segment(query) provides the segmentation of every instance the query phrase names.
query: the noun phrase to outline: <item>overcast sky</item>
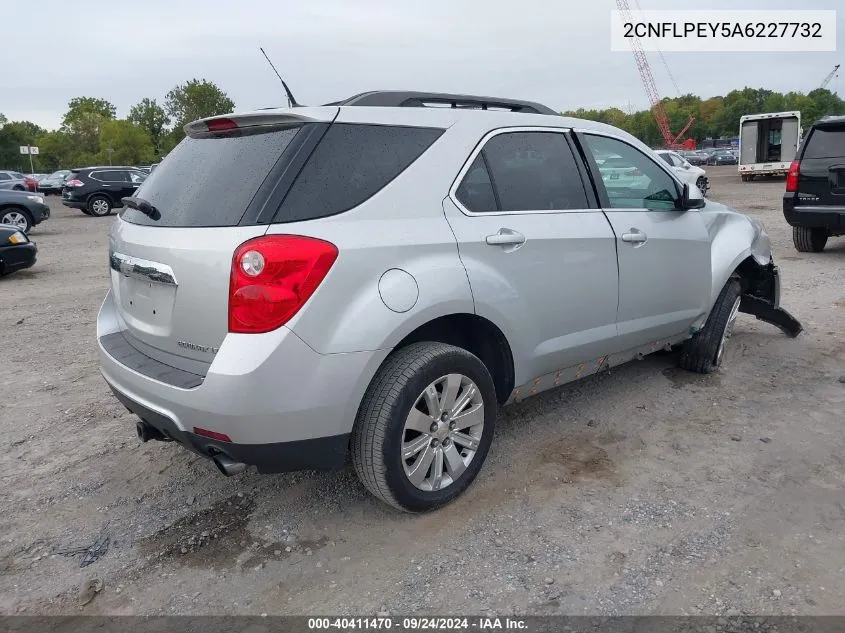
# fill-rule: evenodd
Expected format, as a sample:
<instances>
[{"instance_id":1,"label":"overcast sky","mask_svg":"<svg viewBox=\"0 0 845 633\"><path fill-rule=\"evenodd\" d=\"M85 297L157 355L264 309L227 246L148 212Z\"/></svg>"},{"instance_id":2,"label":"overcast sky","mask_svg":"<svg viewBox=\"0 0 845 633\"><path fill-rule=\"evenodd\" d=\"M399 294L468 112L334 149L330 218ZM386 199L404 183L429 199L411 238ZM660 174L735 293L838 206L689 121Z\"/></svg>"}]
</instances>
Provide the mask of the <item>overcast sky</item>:
<instances>
[{"instance_id":1,"label":"overcast sky","mask_svg":"<svg viewBox=\"0 0 845 633\"><path fill-rule=\"evenodd\" d=\"M35 3L5 1L2 13L5 68L0 74L0 111L11 120L30 120L50 129L58 126L69 98L94 95L114 102L121 117L144 96L162 100L170 87L195 77L214 81L243 109L285 104L280 85L257 48L262 44L302 104L320 104L372 89L402 89L459 92L537 100L557 109L609 107L643 108L648 105L631 53L610 51L609 26L614 0L242 0L149 0L129 3L112 0L45 0ZM797 9L837 9L838 53L663 53L681 90L709 97L749 85L783 91L816 89L834 64L845 61L845 3L838 0L638 0L641 9ZM657 53L648 53L661 95L678 95ZM845 72L829 87L845 95Z\"/></svg>"}]
</instances>

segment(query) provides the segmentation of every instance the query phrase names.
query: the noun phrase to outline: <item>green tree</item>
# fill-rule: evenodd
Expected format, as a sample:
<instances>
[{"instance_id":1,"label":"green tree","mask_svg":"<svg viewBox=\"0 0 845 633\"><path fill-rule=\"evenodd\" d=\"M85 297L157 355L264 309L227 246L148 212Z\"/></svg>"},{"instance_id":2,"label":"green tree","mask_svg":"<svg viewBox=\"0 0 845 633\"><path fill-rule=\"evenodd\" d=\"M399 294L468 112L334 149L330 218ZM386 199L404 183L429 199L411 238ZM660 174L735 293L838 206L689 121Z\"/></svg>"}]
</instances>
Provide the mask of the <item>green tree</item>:
<instances>
[{"instance_id":1,"label":"green tree","mask_svg":"<svg viewBox=\"0 0 845 633\"><path fill-rule=\"evenodd\" d=\"M134 165L154 162L156 157L151 138L145 129L127 120L114 120L103 123L100 138L99 162L105 163Z\"/></svg>"},{"instance_id":2,"label":"green tree","mask_svg":"<svg viewBox=\"0 0 845 633\"><path fill-rule=\"evenodd\" d=\"M60 169L84 166L83 162L78 162L80 151L73 136L63 130L47 131L39 137L37 143L40 151L39 158L45 171L54 171Z\"/></svg>"},{"instance_id":3,"label":"green tree","mask_svg":"<svg viewBox=\"0 0 845 633\"><path fill-rule=\"evenodd\" d=\"M165 101L165 110L174 123L174 129L168 143L171 147L184 136L182 128L186 124L201 118L229 113L234 110L235 104L223 91L212 82L205 80L192 79L186 83L178 85L166 94Z\"/></svg>"},{"instance_id":4,"label":"green tree","mask_svg":"<svg viewBox=\"0 0 845 633\"><path fill-rule=\"evenodd\" d=\"M27 121L14 121L5 123L0 130L0 168L11 169L27 172L31 171L29 156L20 154L20 146L31 145L37 145L37 138L45 132L41 127L34 123ZM33 157L32 164L37 172L41 167L41 155Z\"/></svg>"},{"instance_id":5,"label":"green tree","mask_svg":"<svg viewBox=\"0 0 845 633\"><path fill-rule=\"evenodd\" d=\"M68 110L62 119L62 129L74 136L79 144L81 151L94 154L99 150L99 140L102 127L106 121L114 119L116 112L115 106L104 99L92 97L77 97L70 100L68 104Z\"/></svg>"},{"instance_id":6,"label":"green tree","mask_svg":"<svg viewBox=\"0 0 845 633\"><path fill-rule=\"evenodd\" d=\"M143 128L149 136L156 154L160 157L162 148L162 138L170 121L169 117L163 108L157 103L155 99L145 98L130 109L128 120Z\"/></svg>"},{"instance_id":7,"label":"green tree","mask_svg":"<svg viewBox=\"0 0 845 633\"><path fill-rule=\"evenodd\" d=\"M8 121L6 117L3 113L0 113L0 128L2 128Z\"/></svg>"}]
</instances>

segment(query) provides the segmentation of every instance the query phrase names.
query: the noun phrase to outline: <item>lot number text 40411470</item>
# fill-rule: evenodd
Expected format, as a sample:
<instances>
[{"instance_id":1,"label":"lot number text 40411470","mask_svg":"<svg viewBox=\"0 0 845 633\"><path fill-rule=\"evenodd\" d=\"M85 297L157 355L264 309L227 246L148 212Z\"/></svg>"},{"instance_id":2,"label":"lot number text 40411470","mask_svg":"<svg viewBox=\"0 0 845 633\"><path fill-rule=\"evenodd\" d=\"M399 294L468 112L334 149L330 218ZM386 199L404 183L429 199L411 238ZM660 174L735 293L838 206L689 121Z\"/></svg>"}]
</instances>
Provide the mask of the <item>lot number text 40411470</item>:
<instances>
[{"instance_id":1,"label":"lot number text 40411470","mask_svg":"<svg viewBox=\"0 0 845 633\"><path fill-rule=\"evenodd\" d=\"M528 625L524 620L508 617L377 617L340 618L325 617L321 618L308 618L308 630L345 630L368 631L390 630L401 631L418 631L423 630L436 631L459 630L477 631L481 632L506 630L519 631L528 631Z\"/></svg>"}]
</instances>

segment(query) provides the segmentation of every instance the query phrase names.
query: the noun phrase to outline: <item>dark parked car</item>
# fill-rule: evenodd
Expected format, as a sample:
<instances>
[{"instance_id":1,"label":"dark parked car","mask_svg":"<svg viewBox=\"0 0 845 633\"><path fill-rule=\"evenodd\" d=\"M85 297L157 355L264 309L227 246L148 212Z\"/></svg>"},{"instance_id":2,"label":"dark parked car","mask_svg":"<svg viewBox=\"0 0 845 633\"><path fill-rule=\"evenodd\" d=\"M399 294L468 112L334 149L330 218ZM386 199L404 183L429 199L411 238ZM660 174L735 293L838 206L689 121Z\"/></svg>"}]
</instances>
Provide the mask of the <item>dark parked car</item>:
<instances>
[{"instance_id":1,"label":"dark parked car","mask_svg":"<svg viewBox=\"0 0 845 633\"><path fill-rule=\"evenodd\" d=\"M738 158L731 150L725 149L723 150L717 150L711 154L706 164L713 166L720 165L738 165Z\"/></svg>"},{"instance_id":2,"label":"dark parked car","mask_svg":"<svg viewBox=\"0 0 845 633\"><path fill-rule=\"evenodd\" d=\"M0 191L0 225L13 227L17 230L27 233L34 226L49 218L50 210L42 196L19 191Z\"/></svg>"},{"instance_id":3,"label":"dark parked car","mask_svg":"<svg viewBox=\"0 0 845 633\"><path fill-rule=\"evenodd\" d=\"M26 235L13 226L0 225L0 277L32 266L36 263L37 249L36 244L30 241Z\"/></svg>"},{"instance_id":4,"label":"dark parked car","mask_svg":"<svg viewBox=\"0 0 845 633\"><path fill-rule=\"evenodd\" d=\"M135 167L109 166L105 167L90 167L71 170L62 187L62 201L65 206L78 209L89 215L101 217L110 214L114 208L123 207L122 198L131 196L148 175Z\"/></svg>"},{"instance_id":5,"label":"dark parked car","mask_svg":"<svg viewBox=\"0 0 845 633\"><path fill-rule=\"evenodd\" d=\"M38 186L39 191L47 195L54 194L61 194L63 184L66 177L71 173L70 170L59 170L41 179Z\"/></svg>"},{"instance_id":6,"label":"dark parked car","mask_svg":"<svg viewBox=\"0 0 845 633\"><path fill-rule=\"evenodd\" d=\"M786 220L793 228L793 240L795 248L800 252L819 252L823 250L829 237L845 235L845 116L823 118L812 126L801 148L797 159L792 162L787 176L786 189L783 199L783 210Z\"/></svg>"},{"instance_id":7,"label":"dark parked car","mask_svg":"<svg viewBox=\"0 0 845 633\"><path fill-rule=\"evenodd\" d=\"M697 151L688 151L683 153L684 158L691 164L695 166L702 166L707 164L708 155L706 152L695 150Z\"/></svg>"},{"instance_id":8,"label":"dark parked car","mask_svg":"<svg viewBox=\"0 0 845 633\"><path fill-rule=\"evenodd\" d=\"M26 191L27 185L25 177L22 173L18 172L4 170L0 172L0 190L7 190Z\"/></svg>"}]
</instances>

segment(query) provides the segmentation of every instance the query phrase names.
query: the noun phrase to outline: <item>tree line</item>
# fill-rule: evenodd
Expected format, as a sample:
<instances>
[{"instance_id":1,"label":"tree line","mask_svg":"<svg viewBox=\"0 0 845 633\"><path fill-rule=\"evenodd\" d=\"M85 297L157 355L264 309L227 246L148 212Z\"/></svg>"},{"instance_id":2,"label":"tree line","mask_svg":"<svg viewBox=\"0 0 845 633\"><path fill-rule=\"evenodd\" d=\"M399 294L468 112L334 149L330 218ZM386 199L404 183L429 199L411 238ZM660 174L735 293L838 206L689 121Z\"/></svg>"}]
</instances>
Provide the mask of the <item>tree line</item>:
<instances>
[{"instance_id":1,"label":"tree line","mask_svg":"<svg viewBox=\"0 0 845 633\"><path fill-rule=\"evenodd\" d=\"M789 111L800 111L804 128L825 115L845 115L845 101L827 89L816 89L806 94L799 92L781 93L761 88L746 88L734 90L725 95L705 99L689 94L676 98L667 98L663 100L668 115L671 132L677 133L685 126L690 116L695 117L695 122L683 138L692 138L699 142L706 138L732 138L738 135L740 116L747 114ZM647 110L627 113L617 107L603 110L592 110L580 109L564 112L565 115L607 123L624 129L652 147L662 146L663 140L651 111Z\"/></svg>"},{"instance_id":2,"label":"tree line","mask_svg":"<svg viewBox=\"0 0 845 633\"><path fill-rule=\"evenodd\" d=\"M99 164L149 164L161 160L184 136L183 125L197 119L232 112L236 106L229 96L212 82L204 79L193 79L175 87L166 94L161 105L153 98L144 98L131 108L126 119L117 119L115 105L100 97L77 97L70 100L60 128L48 131L29 121L9 122L0 112L0 168L29 171L29 157L18 153L21 145L37 145L40 153L32 158L35 172L49 172L57 169ZM825 115L845 114L845 101L827 89L816 89L806 94L799 92L783 93L746 87L721 96L704 99L691 94L664 100L672 132L680 131L692 115L696 120L685 137L697 139L737 136L740 117L745 114L799 110L805 127ZM627 113L616 107L602 110L577 109L563 114L607 123L626 130L651 146L662 146L662 138L650 110Z\"/></svg>"},{"instance_id":3,"label":"tree line","mask_svg":"<svg viewBox=\"0 0 845 633\"><path fill-rule=\"evenodd\" d=\"M184 138L183 125L197 119L232 112L236 104L213 82L202 79L194 79L176 86L166 94L161 105L155 98L144 98L131 108L126 118L117 118L115 106L106 99L86 96L70 99L59 129L48 131L29 121L10 121L0 112L0 168L30 171L29 156L20 154L20 146L33 145L39 147L39 154L32 157L35 173L50 172L56 169L108 164L121 165L142 165L157 162Z\"/></svg>"}]
</instances>

